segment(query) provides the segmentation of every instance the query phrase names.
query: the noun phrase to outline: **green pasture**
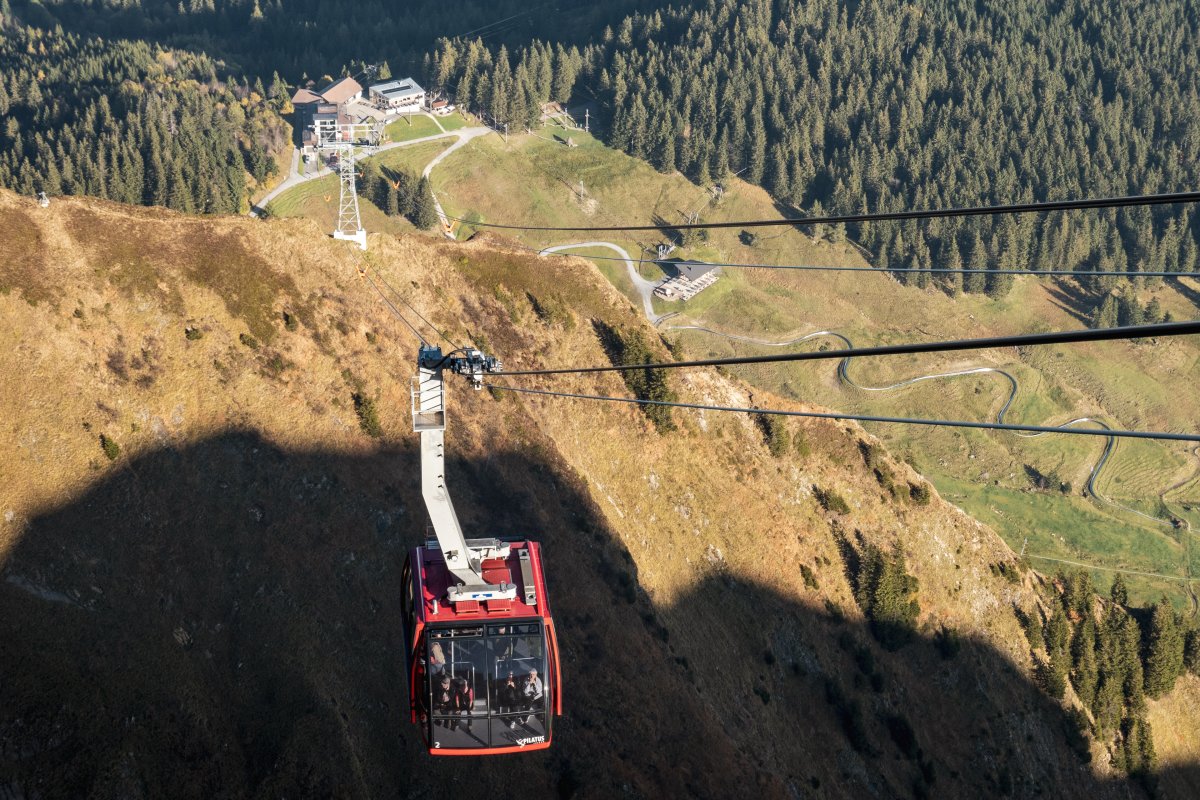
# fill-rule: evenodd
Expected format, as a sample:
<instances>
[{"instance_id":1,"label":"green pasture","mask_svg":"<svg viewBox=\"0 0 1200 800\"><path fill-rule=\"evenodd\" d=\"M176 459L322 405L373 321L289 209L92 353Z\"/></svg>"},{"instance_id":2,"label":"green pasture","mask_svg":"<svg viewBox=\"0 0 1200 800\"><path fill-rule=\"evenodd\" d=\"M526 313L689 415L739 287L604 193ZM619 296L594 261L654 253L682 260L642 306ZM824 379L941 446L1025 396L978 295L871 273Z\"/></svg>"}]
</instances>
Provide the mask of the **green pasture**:
<instances>
[{"instance_id":1,"label":"green pasture","mask_svg":"<svg viewBox=\"0 0 1200 800\"><path fill-rule=\"evenodd\" d=\"M444 132L430 117L423 115L406 115L387 125L385 129L385 136L389 142L401 142L440 134Z\"/></svg>"}]
</instances>

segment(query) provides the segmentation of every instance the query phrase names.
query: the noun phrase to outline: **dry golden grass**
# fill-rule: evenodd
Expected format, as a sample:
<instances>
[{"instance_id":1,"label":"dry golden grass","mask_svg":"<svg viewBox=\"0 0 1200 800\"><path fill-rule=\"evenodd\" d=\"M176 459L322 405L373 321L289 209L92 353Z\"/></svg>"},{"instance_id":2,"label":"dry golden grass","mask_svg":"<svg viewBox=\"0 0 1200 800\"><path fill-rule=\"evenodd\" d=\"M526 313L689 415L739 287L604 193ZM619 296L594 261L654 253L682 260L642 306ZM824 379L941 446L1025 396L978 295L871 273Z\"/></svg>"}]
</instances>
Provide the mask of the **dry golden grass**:
<instances>
[{"instance_id":1,"label":"dry golden grass","mask_svg":"<svg viewBox=\"0 0 1200 800\"><path fill-rule=\"evenodd\" d=\"M581 796L602 796L626 783L635 793L724 795L753 784L762 797L784 797L816 780L830 798L908 792L917 767L895 755L882 719L894 711L909 719L938 775L936 791L959 796L994 791L998 772L978 769L980 747L1022 765L1028 780L1060 795L1118 796L1101 764L1084 781L1061 736L1059 711L1029 685L1030 656L1011 605L1032 606L1034 575L1010 585L990 569L1014 556L996 534L935 497L927 506L894 502L864 467L859 443L870 438L855 424L791 421L809 449L772 457L755 425L740 415L676 412L677 431L660 435L635 407L476 393L451 383L450 477L465 524L544 538L566 652L571 715L564 724L562 754L594 782ZM149 555L142 576L104 574L115 552L64 555L40 576L25 574L26 552L73 553L71 542L25 541L42 521L113 485L130 487L130 507L169 519L189 509L159 507L137 492L160 481L138 471L170 454L226 447L231 434L249 434L257 444L236 458L329 462L339 510L376 503L408 546L425 534L414 474L387 472L413 449L407 386L417 342L357 273L368 265L456 342L480 344L513 368L606 362L593 322L626 327L644 324L630 304L584 261L556 271L494 236L459 244L375 234L365 256L302 220L201 219L70 198L42 210L0 192L0 218L29 220L46 262L39 279L0 296L0 431L0 566L67 598L96 584L117 609L122 585L155 580ZM338 734L251 697L251 712L285 727L277 771L332 750L326 768L350 796L395 792L394 742L363 721L380 698L354 693L358 684L376 685L380 661L399 662L398 614L389 598L379 619L356 620L337 587L293 581L290 573L325 575L326 558L347 558L332 542L353 541L360 557L384 563L360 591L394 599L398 555L361 536L362 521L331 532L292 500L293 481L247 488L220 486L222 476L182 469L168 495L211 505L216 494L287 511L258 550L239 543L246 511L231 510L232 529L207 532L215 553L235 552L238 570L267 570L264 586L304 586L309 598L279 588L262 601L253 586L219 597L295 636L287 663L330 717L349 719ZM884 653L864 631L838 546L839 536L902 548L920 584L922 636L899 654ZM225 695L251 679L216 665L195 671L168 640L181 619L219 655L229 647L211 609L182 600L180 609L144 622L149 631L165 626L168 648L145 653L140 669L176 678L207 731L230 725ZM703 371L672 377L682 400L807 408L714 373ZM523 780L549 794L563 763L526 760L505 769L482 767L480 780L517 792ZM824 701L829 680L860 700L874 754L849 749L837 712ZM625 397L620 378L600 373L521 384ZM377 442L360 430L350 397L357 390L376 400L385 435ZM220 561L190 563L180 554L170 568L237 585ZM959 632L964 651L944 661L928 639L943 626ZM32 604L34 616L59 607L9 584L0 598ZM813 499L814 486L846 498L849 514L828 513ZM883 685L868 689L858 652L873 652ZM147 757L167 771L174 753L146 745ZM923 481L909 466L885 459L904 482ZM101 433L122 448L113 462L101 451ZM20 685L39 703L36 675L21 674ZM328 614L336 620L311 639L308 627ZM144 621L120 617L113 628L140 629ZM820 588L804 587L801 565L812 570ZM492 459L515 465L511 471L488 473ZM53 287L35 306L23 293ZM547 319L535 312L535 303L561 310ZM338 652L336 675L320 654ZM267 795L289 786L254 784ZM410 741L406 757L423 758Z\"/></svg>"},{"instance_id":2,"label":"dry golden grass","mask_svg":"<svg viewBox=\"0 0 1200 800\"><path fill-rule=\"evenodd\" d=\"M1200 728L1195 724L1200 715L1200 677L1184 675L1171 694L1161 700L1149 702L1147 717L1154 733L1156 751L1160 764L1169 767L1179 767L1200 763ZM1187 797L1195 792L1197 786L1169 778L1163 787L1165 796L1178 797Z\"/></svg>"}]
</instances>

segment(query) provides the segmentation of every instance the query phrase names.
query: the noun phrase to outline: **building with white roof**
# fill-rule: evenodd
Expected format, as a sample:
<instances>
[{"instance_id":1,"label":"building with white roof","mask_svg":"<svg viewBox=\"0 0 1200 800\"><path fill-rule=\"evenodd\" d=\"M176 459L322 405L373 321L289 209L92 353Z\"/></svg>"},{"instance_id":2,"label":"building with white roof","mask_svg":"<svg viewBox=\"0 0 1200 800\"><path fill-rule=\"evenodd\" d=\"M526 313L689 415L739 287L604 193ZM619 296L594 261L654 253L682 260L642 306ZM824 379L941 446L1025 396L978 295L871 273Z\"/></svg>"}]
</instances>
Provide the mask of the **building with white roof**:
<instances>
[{"instance_id":1,"label":"building with white roof","mask_svg":"<svg viewBox=\"0 0 1200 800\"><path fill-rule=\"evenodd\" d=\"M378 106L396 111L414 111L419 109L425 104L426 96L425 90L410 78L371 85L369 89L369 99Z\"/></svg>"},{"instance_id":2,"label":"building with white roof","mask_svg":"<svg viewBox=\"0 0 1200 800\"><path fill-rule=\"evenodd\" d=\"M659 265L674 273L654 289L654 294L667 301L689 300L716 282L722 271L715 265L697 261L659 261Z\"/></svg>"}]
</instances>

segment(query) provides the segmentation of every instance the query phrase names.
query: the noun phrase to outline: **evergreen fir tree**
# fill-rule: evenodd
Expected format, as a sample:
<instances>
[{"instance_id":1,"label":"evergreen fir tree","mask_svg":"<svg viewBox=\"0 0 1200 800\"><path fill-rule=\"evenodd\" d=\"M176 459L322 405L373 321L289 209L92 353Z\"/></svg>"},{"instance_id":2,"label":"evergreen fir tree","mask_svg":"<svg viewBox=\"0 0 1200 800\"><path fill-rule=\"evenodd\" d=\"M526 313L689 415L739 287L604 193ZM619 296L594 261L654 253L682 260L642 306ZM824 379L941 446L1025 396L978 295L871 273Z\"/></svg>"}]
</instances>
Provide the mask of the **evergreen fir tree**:
<instances>
[{"instance_id":1,"label":"evergreen fir tree","mask_svg":"<svg viewBox=\"0 0 1200 800\"><path fill-rule=\"evenodd\" d=\"M512 76L507 49L502 46L496 60L496 65L490 80L490 94L485 102L484 107L495 119L498 124L508 122L507 115L510 109L512 86Z\"/></svg>"},{"instance_id":2,"label":"evergreen fir tree","mask_svg":"<svg viewBox=\"0 0 1200 800\"><path fill-rule=\"evenodd\" d=\"M1131 291L1126 291L1117 299L1118 309L1118 325L1122 327L1141 325L1145 322L1144 311L1140 305L1135 294Z\"/></svg>"},{"instance_id":3,"label":"evergreen fir tree","mask_svg":"<svg viewBox=\"0 0 1200 800\"><path fill-rule=\"evenodd\" d=\"M1063 602L1067 610L1075 620L1091 616L1091 611L1095 590L1090 573L1085 570L1077 570L1065 575L1060 573L1059 577L1064 586Z\"/></svg>"},{"instance_id":4,"label":"evergreen fir tree","mask_svg":"<svg viewBox=\"0 0 1200 800\"><path fill-rule=\"evenodd\" d=\"M1183 250L1180 262L1180 272L1191 273L1200 272L1200 247L1192 236L1188 235L1184 240Z\"/></svg>"},{"instance_id":5,"label":"evergreen fir tree","mask_svg":"<svg viewBox=\"0 0 1200 800\"><path fill-rule=\"evenodd\" d=\"M1152 735L1144 711L1138 711L1127 717L1121 724L1122 740L1122 753L1124 757L1124 766L1127 773L1145 779L1150 777L1157 763Z\"/></svg>"},{"instance_id":6,"label":"evergreen fir tree","mask_svg":"<svg viewBox=\"0 0 1200 800\"><path fill-rule=\"evenodd\" d=\"M1061 604L1055 602L1055 611L1045 627L1045 641L1050 663L1043 669L1043 685L1047 692L1056 699L1062 699L1070 666L1069 648L1071 629L1065 612Z\"/></svg>"},{"instance_id":7,"label":"evergreen fir tree","mask_svg":"<svg viewBox=\"0 0 1200 800\"><path fill-rule=\"evenodd\" d=\"M415 191L415 204L412 221L419 229L428 230L432 228L437 224L438 220L430 183L426 177L421 177Z\"/></svg>"},{"instance_id":8,"label":"evergreen fir tree","mask_svg":"<svg viewBox=\"0 0 1200 800\"><path fill-rule=\"evenodd\" d=\"M664 118L661 123L659 138L660 143L656 165L661 172L668 173L673 172L676 167L676 150L675 133L669 122Z\"/></svg>"},{"instance_id":9,"label":"evergreen fir tree","mask_svg":"<svg viewBox=\"0 0 1200 800\"><path fill-rule=\"evenodd\" d=\"M749 146L750 150L746 179L752 183L758 184L762 182L766 166L767 136L761 113L756 110L752 115Z\"/></svg>"},{"instance_id":10,"label":"evergreen fir tree","mask_svg":"<svg viewBox=\"0 0 1200 800\"><path fill-rule=\"evenodd\" d=\"M768 189L775 198L782 199L788 197L790 193L790 180L788 164L789 160L783 146L779 144L774 144L771 149L771 155L768 174Z\"/></svg>"},{"instance_id":11,"label":"evergreen fir tree","mask_svg":"<svg viewBox=\"0 0 1200 800\"><path fill-rule=\"evenodd\" d=\"M1200 629L1194 627L1186 632L1185 643L1184 665L1188 672L1199 677L1200 677Z\"/></svg>"},{"instance_id":12,"label":"evergreen fir tree","mask_svg":"<svg viewBox=\"0 0 1200 800\"><path fill-rule=\"evenodd\" d=\"M1164 596L1154 607L1151 618L1150 627L1146 648L1145 671L1145 693L1152 698L1158 698L1172 689L1177 679L1183 670L1185 641L1175 611Z\"/></svg>"},{"instance_id":13,"label":"evergreen fir tree","mask_svg":"<svg viewBox=\"0 0 1200 800\"><path fill-rule=\"evenodd\" d=\"M959 270L963 269L963 264L955 238L952 236L943 249L942 269ZM964 277L962 273L956 272L943 273L942 284L947 294L954 298L963 292L964 282Z\"/></svg>"},{"instance_id":14,"label":"evergreen fir tree","mask_svg":"<svg viewBox=\"0 0 1200 800\"><path fill-rule=\"evenodd\" d=\"M1119 320L1119 312L1118 303L1115 297L1110 294L1106 294L1103 300L1095 309L1090 320L1090 325L1094 328L1106 328L1117 327Z\"/></svg>"},{"instance_id":15,"label":"evergreen fir tree","mask_svg":"<svg viewBox=\"0 0 1200 800\"><path fill-rule=\"evenodd\" d=\"M1027 639L1033 649L1041 649L1045 647L1045 639L1044 628L1040 612L1036 606L1024 617L1024 627Z\"/></svg>"},{"instance_id":16,"label":"evergreen fir tree","mask_svg":"<svg viewBox=\"0 0 1200 800\"><path fill-rule=\"evenodd\" d=\"M969 293L981 293L985 291L987 284L987 279L985 271L987 267L987 255L985 247L977 230L973 235L967 267L968 271L964 276L963 291Z\"/></svg>"},{"instance_id":17,"label":"evergreen fir tree","mask_svg":"<svg viewBox=\"0 0 1200 800\"><path fill-rule=\"evenodd\" d=\"M997 264L996 268L988 270L985 274L985 293L994 300L1002 299L1008 295L1014 285L1015 279L1013 275L999 272L1001 265ZM1004 258L1001 263L1008 262Z\"/></svg>"},{"instance_id":18,"label":"evergreen fir tree","mask_svg":"<svg viewBox=\"0 0 1200 800\"><path fill-rule=\"evenodd\" d=\"M1111 586L1110 593L1110 598L1113 603L1120 606L1128 606L1128 590L1122 573L1118 572L1115 577Z\"/></svg>"},{"instance_id":19,"label":"evergreen fir tree","mask_svg":"<svg viewBox=\"0 0 1200 800\"><path fill-rule=\"evenodd\" d=\"M1096 627L1094 619L1089 615L1078 627L1072 645L1072 661L1071 682L1077 694L1086 706L1089 708L1094 707L1099 680L1099 672L1096 656Z\"/></svg>"},{"instance_id":20,"label":"evergreen fir tree","mask_svg":"<svg viewBox=\"0 0 1200 800\"><path fill-rule=\"evenodd\" d=\"M870 622L873 635L887 650L897 650L909 642L913 636L915 623L920 610L915 596L918 590L917 578L907 573L903 555L899 550L889 553L872 544L866 544L860 554L860 563L856 578L855 597Z\"/></svg>"},{"instance_id":21,"label":"evergreen fir tree","mask_svg":"<svg viewBox=\"0 0 1200 800\"><path fill-rule=\"evenodd\" d=\"M383 179L380 173L378 165L371 158L361 162L361 176L358 180L361 195L378 206L378 199L381 195L380 184Z\"/></svg>"},{"instance_id":22,"label":"evergreen fir tree","mask_svg":"<svg viewBox=\"0 0 1200 800\"><path fill-rule=\"evenodd\" d=\"M398 189L395 183L388 181L386 185L385 208L385 213L389 216L396 216L401 214Z\"/></svg>"},{"instance_id":23,"label":"evergreen fir tree","mask_svg":"<svg viewBox=\"0 0 1200 800\"><path fill-rule=\"evenodd\" d=\"M172 162L167 183L167 206L171 209L190 213L193 209L193 203L178 160Z\"/></svg>"}]
</instances>

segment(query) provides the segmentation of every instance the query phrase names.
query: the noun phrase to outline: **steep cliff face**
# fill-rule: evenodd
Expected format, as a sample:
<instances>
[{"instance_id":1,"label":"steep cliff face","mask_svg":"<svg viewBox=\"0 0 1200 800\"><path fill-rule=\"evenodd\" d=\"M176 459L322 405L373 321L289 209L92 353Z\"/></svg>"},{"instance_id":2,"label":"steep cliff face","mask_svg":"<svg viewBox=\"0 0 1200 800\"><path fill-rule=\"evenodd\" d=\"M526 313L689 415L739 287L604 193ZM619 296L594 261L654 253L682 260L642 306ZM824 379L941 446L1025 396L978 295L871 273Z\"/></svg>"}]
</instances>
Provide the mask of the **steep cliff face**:
<instances>
[{"instance_id":1,"label":"steep cliff face","mask_svg":"<svg viewBox=\"0 0 1200 800\"><path fill-rule=\"evenodd\" d=\"M453 245L422 239L373 238L367 256L328 240L310 223L203 219L79 200L57 201L47 210L0 192L0 217L19 243L0 266L0 675L0 786L15 797L444 797L448 792L510 796L1123 796L1141 789L1114 776L1100 747L1073 742L1074 722L1034 687L1029 649L1012 609L1034 607L1034 581L994 533L939 499L907 465L894 462L856 425L793 420L773 450L756 420L729 414L674 412L675 430L660 433L636 407L480 391L451 383L448 475L461 518L473 534L531 535L544 541L552 602L564 646L566 711L550 753L490 760L429 760L407 715L398 583L405 550L426 534L406 392L417 338L390 314L371 282L425 314L451 341L480 345L513 367L607 363L602 331L639 329L636 312L585 262L549 262L505 251L502 240ZM920 609L906 642L884 647L855 597L873 550L902 554ZM783 406L713 371L671 377L681 400ZM621 378L603 373L520 384L628 397ZM375 408L382 436L368 436L355 409ZM1171 765L1173 781L1194 778L1185 759Z\"/></svg>"}]
</instances>

